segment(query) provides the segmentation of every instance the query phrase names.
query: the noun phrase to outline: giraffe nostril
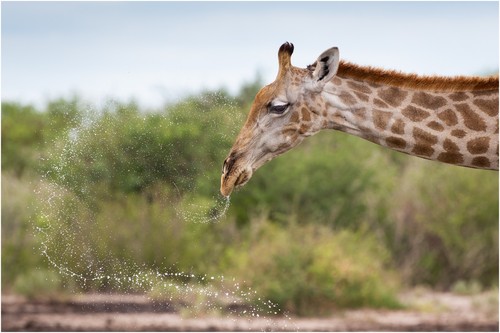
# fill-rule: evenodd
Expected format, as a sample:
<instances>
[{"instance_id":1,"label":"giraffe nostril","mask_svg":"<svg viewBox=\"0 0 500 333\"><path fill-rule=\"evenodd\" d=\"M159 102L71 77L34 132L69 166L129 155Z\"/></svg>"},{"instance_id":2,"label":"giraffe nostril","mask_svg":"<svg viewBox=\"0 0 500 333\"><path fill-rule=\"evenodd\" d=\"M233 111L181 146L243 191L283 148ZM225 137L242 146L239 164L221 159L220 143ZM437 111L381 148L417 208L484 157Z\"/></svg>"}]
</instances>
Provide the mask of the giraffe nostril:
<instances>
[{"instance_id":1,"label":"giraffe nostril","mask_svg":"<svg viewBox=\"0 0 500 333\"><path fill-rule=\"evenodd\" d=\"M225 161L224 159L222 170L222 174L226 174L227 172L228 159L226 159Z\"/></svg>"},{"instance_id":2,"label":"giraffe nostril","mask_svg":"<svg viewBox=\"0 0 500 333\"><path fill-rule=\"evenodd\" d=\"M227 173L227 169L228 159L224 160L222 169L222 173L223 175Z\"/></svg>"},{"instance_id":3,"label":"giraffe nostril","mask_svg":"<svg viewBox=\"0 0 500 333\"><path fill-rule=\"evenodd\" d=\"M224 161L222 170L222 174L227 176L230 174L231 170L233 167L235 162L235 158L231 155Z\"/></svg>"},{"instance_id":4,"label":"giraffe nostril","mask_svg":"<svg viewBox=\"0 0 500 333\"><path fill-rule=\"evenodd\" d=\"M223 174L226 178L230 175L234 168L236 161L241 157L241 153L235 150L231 152L224 162L222 172L223 170Z\"/></svg>"}]
</instances>

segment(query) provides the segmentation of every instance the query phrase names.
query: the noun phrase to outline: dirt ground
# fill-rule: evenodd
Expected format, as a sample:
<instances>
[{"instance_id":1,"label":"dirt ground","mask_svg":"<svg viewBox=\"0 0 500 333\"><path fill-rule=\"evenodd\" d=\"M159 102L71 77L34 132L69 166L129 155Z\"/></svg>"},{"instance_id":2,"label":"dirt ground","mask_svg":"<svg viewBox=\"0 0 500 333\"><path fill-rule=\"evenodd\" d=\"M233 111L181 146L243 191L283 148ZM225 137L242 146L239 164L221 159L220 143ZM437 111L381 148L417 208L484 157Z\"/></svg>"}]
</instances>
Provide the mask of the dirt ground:
<instances>
[{"instance_id":1,"label":"dirt ground","mask_svg":"<svg viewBox=\"0 0 500 333\"><path fill-rule=\"evenodd\" d=\"M189 315L166 302L155 302L142 295L79 295L63 300L29 301L22 297L13 295L2 295L1 322L3 331L495 331L499 331L498 310L498 295L492 292L469 296L418 291L401 294L401 301L409 307L404 310L381 310L365 309L334 312L328 317L314 318L277 317L272 318L216 315Z\"/></svg>"}]
</instances>

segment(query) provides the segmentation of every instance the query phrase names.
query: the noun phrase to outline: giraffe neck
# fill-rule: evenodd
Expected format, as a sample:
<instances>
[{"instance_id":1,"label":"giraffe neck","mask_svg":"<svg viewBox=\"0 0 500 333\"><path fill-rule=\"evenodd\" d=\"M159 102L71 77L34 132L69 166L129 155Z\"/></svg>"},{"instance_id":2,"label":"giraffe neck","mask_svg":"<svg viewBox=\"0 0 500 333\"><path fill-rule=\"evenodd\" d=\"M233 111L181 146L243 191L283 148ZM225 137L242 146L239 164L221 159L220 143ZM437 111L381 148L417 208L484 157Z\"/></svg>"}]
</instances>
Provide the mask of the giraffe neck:
<instances>
[{"instance_id":1,"label":"giraffe neck","mask_svg":"<svg viewBox=\"0 0 500 333\"><path fill-rule=\"evenodd\" d=\"M442 92L428 91L412 88L399 87L363 81L357 78L337 77L326 85L321 95L321 104L323 111L322 128L334 129L349 133L386 147L418 157L468 167L498 170L498 89L492 90Z\"/></svg>"}]
</instances>

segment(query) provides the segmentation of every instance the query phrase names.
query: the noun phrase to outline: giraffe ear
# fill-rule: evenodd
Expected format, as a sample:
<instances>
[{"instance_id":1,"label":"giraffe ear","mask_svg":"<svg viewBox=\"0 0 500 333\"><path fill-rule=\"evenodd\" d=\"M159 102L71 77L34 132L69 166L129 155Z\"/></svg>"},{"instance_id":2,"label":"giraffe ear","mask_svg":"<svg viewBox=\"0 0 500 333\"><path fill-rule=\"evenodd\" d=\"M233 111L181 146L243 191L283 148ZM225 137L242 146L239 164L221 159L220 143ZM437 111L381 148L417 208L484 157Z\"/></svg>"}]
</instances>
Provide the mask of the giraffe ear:
<instances>
[{"instance_id":1,"label":"giraffe ear","mask_svg":"<svg viewBox=\"0 0 500 333\"><path fill-rule=\"evenodd\" d=\"M314 82L320 83L324 84L329 81L334 77L337 72L339 65L339 51L337 47L332 47L321 54L318 58L314 65L308 67L312 72L312 78Z\"/></svg>"}]
</instances>

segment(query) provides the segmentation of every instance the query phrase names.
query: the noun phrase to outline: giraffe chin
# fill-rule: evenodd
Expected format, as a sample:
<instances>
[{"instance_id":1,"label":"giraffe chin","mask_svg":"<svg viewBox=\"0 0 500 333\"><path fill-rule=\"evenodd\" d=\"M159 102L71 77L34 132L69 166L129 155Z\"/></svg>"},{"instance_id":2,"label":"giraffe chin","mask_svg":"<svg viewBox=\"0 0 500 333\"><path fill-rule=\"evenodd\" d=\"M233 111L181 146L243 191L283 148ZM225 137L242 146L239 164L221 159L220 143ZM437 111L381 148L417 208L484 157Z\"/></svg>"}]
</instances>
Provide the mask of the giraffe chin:
<instances>
[{"instance_id":1,"label":"giraffe chin","mask_svg":"<svg viewBox=\"0 0 500 333\"><path fill-rule=\"evenodd\" d=\"M223 196L229 197L232 192L235 188L239 188L245 185L251 178L253 173L251 169L243 169L239 174L234 173L228 176L222 175L221 180L221 184L220 191Z\"/></svg>"}]
</instances>

